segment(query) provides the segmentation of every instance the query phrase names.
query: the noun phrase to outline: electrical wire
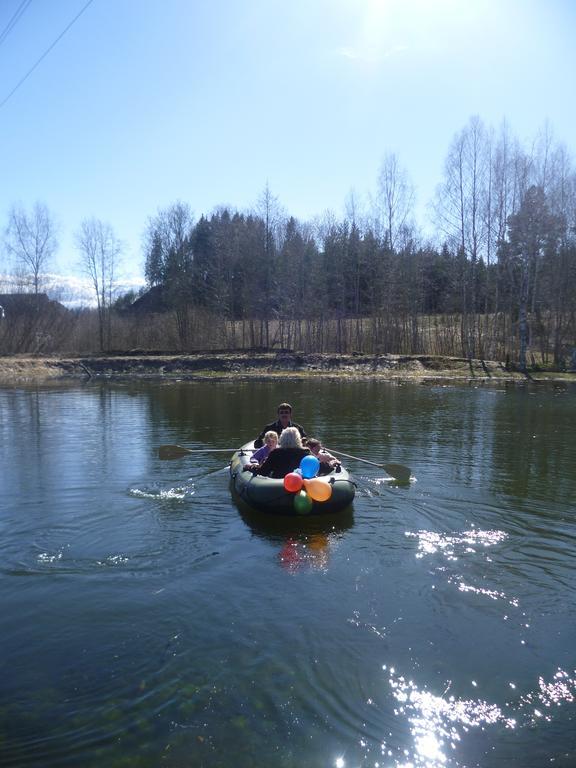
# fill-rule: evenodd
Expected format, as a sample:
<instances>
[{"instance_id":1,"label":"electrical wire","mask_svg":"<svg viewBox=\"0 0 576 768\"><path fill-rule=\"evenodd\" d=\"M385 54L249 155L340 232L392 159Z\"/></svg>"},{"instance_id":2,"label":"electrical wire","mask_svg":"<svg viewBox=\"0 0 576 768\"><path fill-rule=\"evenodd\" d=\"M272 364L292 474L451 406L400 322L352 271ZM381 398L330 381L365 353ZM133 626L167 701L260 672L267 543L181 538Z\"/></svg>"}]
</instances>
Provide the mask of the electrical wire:
<instances>
[{"instance_id":1,"label":"electrical wire","mask_svg":"<svg viewBox=\"0 0 576 768\"><path fill-rule=\"evenodd\" d=\"M10 32L16 24L27 8L31 4L32 0L22 0L21 4L17 9L8 23L0 35L0 45L2 44Z\"/></svg>"},{"instance_id":2,"label":"electrical wire","mask_svg":"<svg viewBox=\"0 0 576 768\"><path fill-rule=\"evenodd\" d=\"M4 99L0 104L0 110L35 70L67 32L80 17L94 0L88 0L78 13L52 43L29 70L21 79L12 90Z\"/></svg>"}]
</instances>

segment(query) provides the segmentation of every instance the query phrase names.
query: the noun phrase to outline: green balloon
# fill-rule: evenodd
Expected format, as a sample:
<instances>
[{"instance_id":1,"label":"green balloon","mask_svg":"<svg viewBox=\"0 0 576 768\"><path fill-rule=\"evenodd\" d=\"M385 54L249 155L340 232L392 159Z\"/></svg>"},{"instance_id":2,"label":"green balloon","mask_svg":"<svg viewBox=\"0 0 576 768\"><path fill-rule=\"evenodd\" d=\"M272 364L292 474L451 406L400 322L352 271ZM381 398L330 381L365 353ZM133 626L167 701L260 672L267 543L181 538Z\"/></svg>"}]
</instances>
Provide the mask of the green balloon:
<instances>
[{"instance_id":1,"label":"green balloon","mask_svg":"<svg viewBox=\"0 0 576 768\"><path fill-rule=\"evenodd\" d=\"M313 501L304 490L302 490L295 495L294 500L294 508L297 514L308 514L311 510L313 506Z\"/></svg>"}]
</instances>

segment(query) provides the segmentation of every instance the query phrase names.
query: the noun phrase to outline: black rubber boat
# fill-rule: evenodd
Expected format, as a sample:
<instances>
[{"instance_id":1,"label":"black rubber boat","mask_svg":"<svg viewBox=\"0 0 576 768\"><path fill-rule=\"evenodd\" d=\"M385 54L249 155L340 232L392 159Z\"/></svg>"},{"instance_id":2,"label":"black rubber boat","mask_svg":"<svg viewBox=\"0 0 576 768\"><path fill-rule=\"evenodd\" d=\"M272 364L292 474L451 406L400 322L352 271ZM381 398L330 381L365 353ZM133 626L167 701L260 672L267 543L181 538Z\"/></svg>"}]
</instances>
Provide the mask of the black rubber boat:
<instances>
[{"instance_id":1,"label":"black rubber boat","mask_svg":"<svg viewBox=\"0 0 576 768\"><path fill-rule=\"evenodd\" d=\"M251 508L265 513L298 516L333 514L341 511L350 505L354 498L356 486L349 473L342 465L330 472L315 479L331 486L330 498L324 501L312 501L311 508L305 513L296 510L300 505L295 504L295 494L284 489L284 480L257 475L243 469L249 462L254 449L252 440L234 453L230 463L231 482L234 492Z\"/></svg>"}]
</instances>

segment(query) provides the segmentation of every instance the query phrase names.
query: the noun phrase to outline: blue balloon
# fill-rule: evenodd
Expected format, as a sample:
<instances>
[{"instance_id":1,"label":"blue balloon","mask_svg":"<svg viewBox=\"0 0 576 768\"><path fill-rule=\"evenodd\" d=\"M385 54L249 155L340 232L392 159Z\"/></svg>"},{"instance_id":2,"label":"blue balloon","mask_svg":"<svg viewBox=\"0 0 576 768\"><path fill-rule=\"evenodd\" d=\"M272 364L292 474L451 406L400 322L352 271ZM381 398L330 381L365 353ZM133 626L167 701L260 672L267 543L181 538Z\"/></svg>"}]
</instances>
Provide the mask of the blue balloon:
<instances>
[{"instance_id":1,"label":"blue balloon","mask_svg":"<svg viewBox=\"0 0 576 768\"><path fill-rule=\"evenodd\" d=\"M320 464L319 460L314 456L310 455L308 456L304 456L301 461L300 466L303 478L310 479L316 476L319 470Z\"/></svg>"}]
</instances>

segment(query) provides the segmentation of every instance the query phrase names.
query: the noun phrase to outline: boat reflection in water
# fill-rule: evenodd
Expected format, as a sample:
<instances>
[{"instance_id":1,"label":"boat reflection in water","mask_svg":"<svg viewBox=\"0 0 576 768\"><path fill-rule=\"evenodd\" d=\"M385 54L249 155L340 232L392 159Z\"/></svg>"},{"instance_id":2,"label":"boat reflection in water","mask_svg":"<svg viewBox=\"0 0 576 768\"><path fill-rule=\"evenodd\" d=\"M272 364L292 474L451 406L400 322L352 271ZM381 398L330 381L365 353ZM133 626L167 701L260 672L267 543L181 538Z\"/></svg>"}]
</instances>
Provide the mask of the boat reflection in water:
<instances>
[{"instance_id":1,"label":"boat reflection in water","mask_svg":"<svg viewBox=\"0 0 576 768\"><path fill-rule=\"evenodd\" d=\"M295 572L304 569L324 570L328 567L331 550L336 546L343 533L353 527L354 521L352 506L331 515L321 515L305 517L290 517L283 515L274 515L257 511L248 506L237 494L233 494L234 502L242 518L254 534L271 542L278 548L277 561L286 571Z\"/></svg>"}]
</instances>

